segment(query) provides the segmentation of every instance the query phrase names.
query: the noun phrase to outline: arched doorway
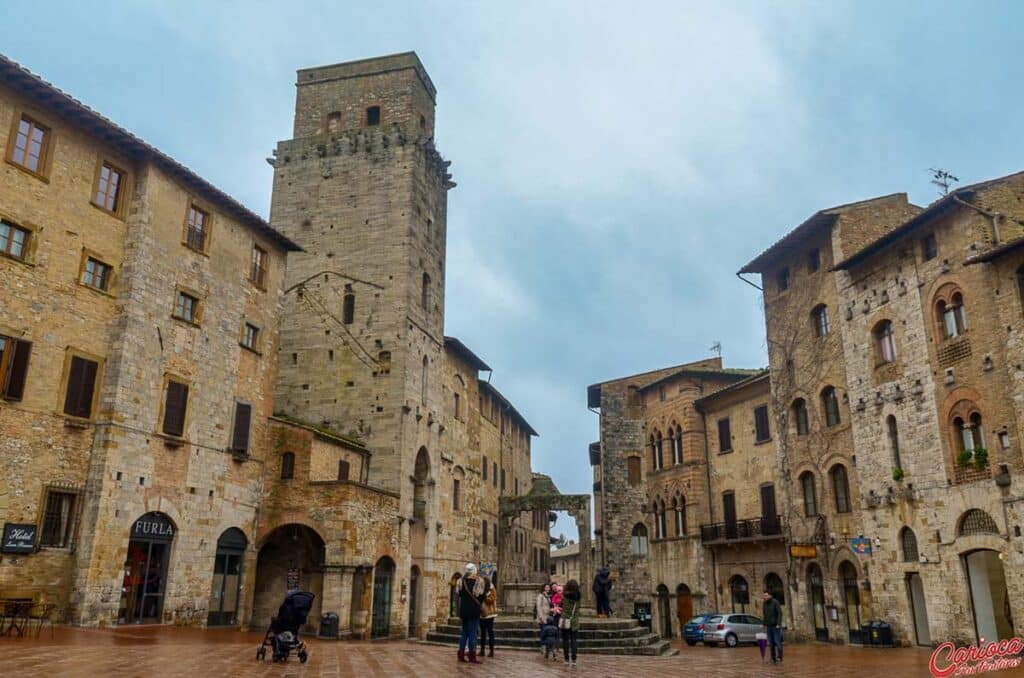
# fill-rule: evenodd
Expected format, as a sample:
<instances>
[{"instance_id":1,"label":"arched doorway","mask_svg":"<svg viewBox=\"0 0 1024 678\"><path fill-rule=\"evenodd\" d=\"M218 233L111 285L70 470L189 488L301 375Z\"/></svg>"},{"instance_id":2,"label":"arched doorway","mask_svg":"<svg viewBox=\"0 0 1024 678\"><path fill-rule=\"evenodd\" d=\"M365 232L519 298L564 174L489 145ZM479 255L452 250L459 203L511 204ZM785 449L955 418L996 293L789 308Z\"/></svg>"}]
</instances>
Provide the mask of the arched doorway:
<instances>
[{"instance_id":1,"label":"arched doorway","mask_svg":"<svg viewBox=\"0 0 1024 678\"><path fill-rule=\"evenodd\" d=\"M677 605L677 617L679 621L679 627L681 631L685 626L687 622L693 615L693 606L691 592L689 588L686 584L679 584L676 589Z\"/></svg>"},{"instance_id":2,"label":"arched doorway","mask_svg":"<svg viewBox=\"0 0 1024 678\"><path fill-rule=\"evenodd\" d=\"M811 563L807 570L807 582L811 607L811 615L814 627L815 639L820 641L827 642L829 638L829 633L827 627L824 590L824 584L821 569L816 563Z\"/></svg>"},{"instance_id":3,"label":"arched doorway","mask_svg":"<svg viewBox=\"0 0 1024 678\"><path fill-rule=\"evenodd\" d=\"M294 589L312 592L316 595L308 619L308 628L312 629L319 619L323 590L323 577L325 558L325 547L323 539L316 531L304 525L292 523L275 528L264 540L258 554L252 622L254 627L266 626L277 611L287 592Z\"/></svg>"},{"instance_id":4,"label":"arched doorway","mask_svg":"<svg viewBox=\"0 0 1024 678\"><path fill-rule=\"evenodd\" d=\"M982 637L986 641L1011 638L1014 634L1014 627L1011 614L1003 564L997 551L984 549L970 552L963 556L971 600L977 640L980 644Z\"/></svg>"},{"instance_id":5,"label":"arched doorway","mask_svg":"<svg viewBox=\"0 0 1024 678\"><path fill-rule=\"evenodd\" d=\"M849 638L850 643L861 643L865 640L861 633L860 598L856 567L848 561L843 561L839 568L839 577L842 590Z\"/></svg>"},{"instance_id":6,"label":"arched doorway","mask_svg":"<svg viewBox=\"0 0 1024 678\"><path fill-rule=\"evenodd\" d=\"M417 566L413 566L410 572L408 597L409 603L409 615L408 634L410 638L416 637L417 633L419 611L418 606L420 570Z\"/></svg>"},{"instance_id":7,"label":"arched doorway","mask_svg":"<svg viewBox=\"0 0 1024 678\"><path fill-rule=\"evenodd\" d=\"M734 575L729 582L731 605L731 612L747 612L746 608L749 603L749 586L747 580L743 577L739 575Z\"/></svg>"},{"instance_id":8,"label":"arched doorway","mask_svg":"<svg viewBox=\"0 0 1024 678\"><path fill-rule=\"evenodd\" d=\"M395 563L389 558L385 556L378 561L374 569L371 637L376 638L388 637L390 633L390 621L393 583L395 571Z\"/></svg>"},{"instance_id":9,"label":"arched doorway","mask_svg":"<svg viewBox=\"0 0 1024 678\"><path fill-rule=\"evenodd\" d=\"M421 447L417 455L415 462L413 480L414 484L413 503L413 517L418 520L426 521L427 509L427 498L428 483L430 476L430 459L428 451L425 447Z\"/></svg>"},{"instance_id":10,"label":"arched doorway","mask_svg":"<svg viewBox=\"0 0 1024 678\"><path fill-rule=\"evenodd\" d=\"M176 527L166 514L159 512L149 512L139 517L131 525L118 618L118 623L161 623L164 598L168 576L168 562Z\"/></svg>"},{"instance_id":11,"label":"arched doorway","mask_svg":"<svg viewBox=\"0 0 1024 678\"><path fill-rule=\"evenodd\" d=\"M208 611L207 626L236 625L238 622L238 606L241 583L242 564L246 547L248 543L244 533L240 529L233 527L224 531L218 539Z\"/></svg>"},{"instance_id":12,"label":"arched doorway","mask_svg":"<svg viewBox=\"0 0 1024 678\"><path fill-rule=\"evenodd\" d=\"M914 624L916 644L924 646L931 646L931 640L923 582L919 573L907 573L906 582Z\"/></svg>"},{"instance_id":13,"label":"arched doorway","mask_svg":"<svg viewBox=\"0 0 1024 678\"><path fill-rule=\"evenodd\" d=\"M658 609L660 620L660 633L663 638L671 638L671 606L669 598L669 590L664 584L660 584L656 589L658 601Z\"/></svg>"}]
</instances>

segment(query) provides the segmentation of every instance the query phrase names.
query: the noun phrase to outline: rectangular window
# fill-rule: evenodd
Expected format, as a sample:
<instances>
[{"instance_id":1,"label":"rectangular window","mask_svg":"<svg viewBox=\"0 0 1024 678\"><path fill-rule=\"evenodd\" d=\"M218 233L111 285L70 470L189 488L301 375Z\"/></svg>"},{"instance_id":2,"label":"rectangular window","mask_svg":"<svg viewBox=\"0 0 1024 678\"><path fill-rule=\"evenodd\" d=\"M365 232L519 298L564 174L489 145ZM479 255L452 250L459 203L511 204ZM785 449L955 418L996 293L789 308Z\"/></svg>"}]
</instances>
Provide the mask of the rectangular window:
<instances>
[{"instance_id":1,"label":"rectangular window","mask_svg":"<svg viewBox=\"0 0 1024 678\"><path fill-rule=\"evenodd\" d=\"M486 456L483 457L482 472L482 477L485 482L488 478L488 461Z\"/></svg>"},{"instance_id":2,"label":"rectangular window","mask_svg":"<svg viewBox=\"0 0 1024 678\"><path fill-rule=\"evenodd\" d=\"M165 397L164 418L162 428L163 434L181 438L184 434L189 391L189 385L170 379L167 384Z\"/></svg>"},{"instance_id":3,"label":"rectangular window","mask_svg":"<svg viewBox=\"0 0 1024 678\"><path fill-rule=\"evenodd\" d=\"M818 249L814 248L809 251L807 263L808 271L811 273L817 272L820 267L820 253Z\"/></svg>"},{"instance_id":4,"label":"rectangular window","mask_svg":"<svg viewBox=\"0 0 1024 678\"><path fill-rule=\"evenodd\" d=\"M776 280L779 292L786 291L790 286L790 272L788 267L784 267L778 271Z\"/></svg>"},{"instance_id":5,"label":"rectangular window","mask_svg":"<svg viewBox=\"0 0 1024 678\"><path fill-rule=\"evenodd\" d=\"M26 229L15 225L7 221L0 221L0 254L22 261L26 260L28 250L28 246L31 233Z\"/></svg>"},{"instance_id":6,"label":"rectangular window","mask_svg":"<svg viewBox=\"0 0 1024 678\"><path fill-rule=\"evenodd\" d=\"M64 414L75 417L87 419L93 417L93 408L95 400L99 363L73 354L68 367L68 376L63 409Z\"/></svg>"},{"instance_id":7,"label":"rectangular window","mask_svg":"<svg viewBox=\"0 0 1024 678\"><path fill-rule=\"evenodd\" d=\"M71 545L76 514L77 494L71 492L47 490L42 526L40 532L40 546L59 548L65 548Z\"/></svg>"},{"instance_id":8,"label":"rectangular window","mask_svg":"<svg viewBox=\"0 0 1024 678\"><path fill-rule=\"evenodd\" d=\"M175 306L174 317L181 320L198 325L198 311L199 303L198 299L182 291L178 291Z\"/></svg>"},{"instance_id":9,"label":"rectangular window","mask_svg":"<svg viewBox=\"0 0 1024 678\"><path fill-rule=\"evenodd\" d=\"M921 239L922 257L924 261L928 261L937 257L938 254L937 241L934 234L928 234Z\"/></svg>"},{"instance_id":10,"label":"rectangular window","mask_svg":"<svg viewBox=\"0 0 1024 678\"><path fill-rule=\"evenodd\" d=\"M42 174L44 170L50 137L49 129L27 116L22 116L18 124L10 159L15 163L37 174Z\"/></svg>"},{"instance_id":11,"label":"rectangular window","mask_svg":"<svg viewBox=\"0 0 1024 678\"><path fill-rule=\"evenodd\" d=\"M506 485L506 472L503 467L501 470L500 486L500 490L504 492Z\"/></svg>"},{"instance_id":12,"label":"rectangular window","mask_svg":"<svg viewBox=\"0 0 1024 678\"><path fill-rule=\"evenodd\" d=\"M231 452L238 454L247 455L249 451L249 446L252 411L252 405L237 401L232 431Z\"/></svg>"},{"instance_id":13,"label":"rectangular window","mask_svg":"<svg viewBox=\"0 0 1024 678\"><path fill-rule=\"evenodd\" d=\"M338 481L348 481L350 472L350 463L345 460L339 460L338 469Z\"/></svg>"},{"instance_id":14,"label":"rectangular window","mask_svg":"<svg viewBox=\"0 0 1024 678\"><path fill-rule=\"evenodd\" d=\"M496 462L492 462L492 483L496 488L498 484L498 471Z\"/></svg>"},{"instance_id":15,"label":"rectangular window","mask_svg":"<svg viewBox=\"0 0 1024 678\"><path fill-rule=\"evenodd\" d=\"M208 242L209 228L209 214L203 210L190 203L186 217L186 242L187 246L194 250L205 253Z\"/></svg>"},{"instance_id":16,"label":"rectangular window","mask_svg":"<svg viewBox=\"0 0 1024 678\"><path fill-rule=\"evenodd\" d=\"M488 529L488 523L486 519L482 519L482 544L487 547L488 543L488 538L489 534Z\"/></svg>"},{"instance_id":17,"label":"rectangular window","mask_svg":"<svg viewBox=\"0 0 1024 678\"><path fill-rule=\"evenodd\" d=\"M116 214L121 211L121 195L124 182L124 175L123 171L104 161L101 166L97 180L96 191L93 202L97 206L109 212Z\"/></svg>"},{"instance_id":18,"label":"rectangular window","mask_svg":"<svg viewBox=\"0 0 1024 678\"><path fill-rule=\"evenodd\" d=\"M0 335L0 398L11 401L20 401L23 396L27 378L29 359L33 343Z\"/></svg>"},{"instance_id":19,"label":"rectangular window","mask_svg":"<svg viewBox=\"0 0 1024 678\"><path fill-rule=\"evenodd\" d=\"M87 257L85 263L82 274L82 284L101 291L108 291L112 276L112 267L93 257Z\"/></svg>"},{"instance_id":20,"label":"rectangular window","mask_svg":"<svg viewBox=\"0 0 1024 678\"><path fill-rule=\"evenodd\" d=\"M259 347L260 328L250 323L246 322L244 324L242 340L242 346L253 351L257 351Z\"/></svg>"},{"instance_id":21,"label":"rectangular window","mask_svg":"<svg viewBox=\"0 0 1024 678\"><path fill-rule=\"evenodd\" d=\"M453 509L457 511L461 509L461 483L460 479L456 478L453 481Z\"/></svg>"},{"instance_id":22,"label":"rectangular window","mask_svg":"<svg viewBox=\"0 0 1024 678\"><path fill-rule=\"evenodd\" d=\"M250 280L261 289L265 287L267 268L267 252L255 244L253 247L250 274Z\"/></svg>"},{"instance_id":23,"label":"rectangular window","mask_svg":"<svg viewBox=\"0 0 1024 678\"><path fill-rule=\"evenodd\" d=\"M380 124L381 114L380 106L371 106L366 109L366 126L376 126Z\"/></svg>"},{"instance_id":24,"label":"rectangular window","mask_svg":"<svg viewBox=\"0 0 1024 678\"><path fill-rule=\"evenodd\" d=\"M728 418L718 419L719 452L727 452L732 450L730 421Z\"/></svg>"},{"instance_id":25,"label":"rectangular window","mask_svg":"<svg viewBox=\"0 0 1024 678\"><path fill-rule=\"evenodd\" d=\"M764 442L770 440L770 435L768 407L763 405L754 409L755 427L755 436L756 442Z\"/></svg>"}]
</instances>

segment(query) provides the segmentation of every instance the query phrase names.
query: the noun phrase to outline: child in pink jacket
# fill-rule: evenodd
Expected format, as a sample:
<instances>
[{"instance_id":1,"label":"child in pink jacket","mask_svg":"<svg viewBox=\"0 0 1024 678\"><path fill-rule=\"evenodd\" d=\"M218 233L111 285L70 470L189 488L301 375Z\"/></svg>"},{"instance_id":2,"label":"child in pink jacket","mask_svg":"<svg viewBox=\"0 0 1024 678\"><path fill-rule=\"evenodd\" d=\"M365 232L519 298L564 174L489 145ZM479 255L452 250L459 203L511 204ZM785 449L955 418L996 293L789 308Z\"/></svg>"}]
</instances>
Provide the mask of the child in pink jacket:
<instances>
[{"instance_id":1,"label":"child in pink jacket","mask_svg":"<svg viewBox=\"0 0 1024 678\"><path fill-rule=\"evenodd\" d=\"M557 584L552 587L553 594L551 599L552 613L556 620L556 624L562 613L561 605L563 594L563 587Z\"/></svg>"}]
</instances>

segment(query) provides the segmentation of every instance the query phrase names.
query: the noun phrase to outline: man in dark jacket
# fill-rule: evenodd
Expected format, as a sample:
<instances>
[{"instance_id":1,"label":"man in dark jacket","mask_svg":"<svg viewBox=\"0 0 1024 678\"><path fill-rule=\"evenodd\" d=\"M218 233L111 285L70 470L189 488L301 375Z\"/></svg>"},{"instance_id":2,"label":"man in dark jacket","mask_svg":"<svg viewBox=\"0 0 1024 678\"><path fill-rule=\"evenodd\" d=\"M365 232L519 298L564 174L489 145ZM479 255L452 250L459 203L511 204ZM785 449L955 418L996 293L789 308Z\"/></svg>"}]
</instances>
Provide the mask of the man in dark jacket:
<instances>
[{"instance_id":1,"label":"man in dark jacket","mask_svg":"<svg viewBox=\"0 0 1024 678\"><path fill-rule=\"evenodd\" d=\"M461 581L459 591L459 615L461 622L461 629L458 654L459 662L465 662L468 649L468 661L475 664L479 664L476 653L476 646L482 609L489 587L487 580L478 576L476 565L468 563Z\"/></svg>"},{"instance_id":2,"label":"man in dark jacket","mask_svg":"<svg viewBox=\"0 0 1024 678\"><path fill-rule=\"evenodd\" d=\"M610 617L612 614L609 601L612 584L610 572L607 568L601 567L595 576L592 589L595 594L598 616L599 618Z\"/></svg>"},{"instance_id":3,"label":"man in dark jacket","mask_svg":"<svg viewBox=\"0 0 1024 678\"><path fill-rule=\"evenodd\" d=\"M766 629L767 639L769 643L772 663L781 663L783 658L782 619L782 609L780 603L773 597L772 593L766 590L763 594L762 618Z\"/></svg>"}]
</instances>

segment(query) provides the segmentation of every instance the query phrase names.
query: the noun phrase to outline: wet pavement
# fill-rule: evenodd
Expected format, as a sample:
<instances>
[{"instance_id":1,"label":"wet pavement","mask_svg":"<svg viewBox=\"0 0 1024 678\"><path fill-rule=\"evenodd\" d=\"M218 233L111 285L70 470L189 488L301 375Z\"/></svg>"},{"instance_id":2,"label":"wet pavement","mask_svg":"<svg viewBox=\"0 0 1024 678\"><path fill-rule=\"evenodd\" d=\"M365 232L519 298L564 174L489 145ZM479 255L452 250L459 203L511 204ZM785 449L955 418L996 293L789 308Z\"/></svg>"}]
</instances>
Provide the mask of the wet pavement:
<instances>
[{"instance_id":1,"label":"wet pavement","mask_svg":"<svg viewBox=\"0 0 1024 678\"><path fill-rule=\"evenodd\" d=\"M375 642L332 642L307 639L311 657L304 666L294 657L285 665L257 661L254 654L263 636L259 633L162 627L137 627L102 630L57 627L53 640L45 628L40 638L0 638L0 676L191 676L195 678L238 676L327 676L334 678L381 676L492 676L532 678L578 674L590 677L702 675L720 677L776 676L847 678L853 676L885 676L889 678L928 676L928 649L877 649L815 644L791 644L786 647L786 663L776 666L762 662L757 647L723 648L688 647L676 642L680 655L666 658L582 655L578 668L570 669L561 662L544 661L539 652L507 651L479 666L457 664L454 649L405 641ZM986 674L995 677L1024 676L1023 667Z\"/></svg>"}]
</instances>

